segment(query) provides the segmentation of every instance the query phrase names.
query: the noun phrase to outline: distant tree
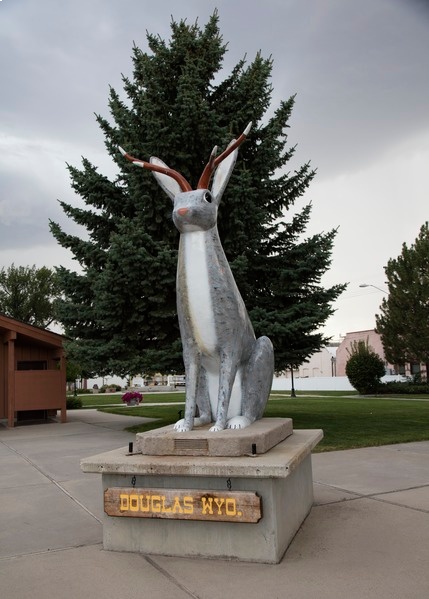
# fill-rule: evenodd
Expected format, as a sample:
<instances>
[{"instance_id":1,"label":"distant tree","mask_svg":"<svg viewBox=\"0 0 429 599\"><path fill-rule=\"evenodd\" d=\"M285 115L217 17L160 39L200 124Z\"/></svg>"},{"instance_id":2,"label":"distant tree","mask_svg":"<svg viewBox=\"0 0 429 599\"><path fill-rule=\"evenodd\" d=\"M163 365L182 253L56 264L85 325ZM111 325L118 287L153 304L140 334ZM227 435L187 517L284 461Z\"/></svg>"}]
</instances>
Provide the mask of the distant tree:
<instances>
[{"instance_id":1,"label":"distant tree","mask_svg":"<svg viewBox=\"0 0 429 599\"><path fill-rule=\"evenodd\" d=\"M347 350L349 357L346 364L346 374L352 386L361 394L371 394L376 393L381 383L381 378L385 373L385 366L381 357L368 344L368 338L366 342L362 340L352 342L350 350Z\"/></svg>"},{"instance_id":2,"label":"distant tree","mask_svg":"<svg viewBox=\"0 0 429 599\"><path fill-rule=\"evenodd\" d=\"M69 166L73 188L87 204L86 210L60 202L67 216L87 229L89 236L84 240L67 233L53 221L50 229L60 245L70 250L83 269L79 274L62 267L58 269L65 295L58 310L67 335L75 341L69 348L73 358L84 367L102 374L132 375L139 372L183 372L175 293L178 234L171 220L171 204L149 173L130 164L118 153L118 144L134 156L145 159L155 154L195 186L215 144L223 148L253 120L254 126L246 143L240 148L239 157L219 210L219 230L222 242L257 335L267 334L274 343L277 372L299 364L328 341L320 330L333 311L332 304L344 288L342 284L323 289L320 280L329 267L336 230L304 238L311 208L309 204L286 220L284 214L303 195L315 175L308 162L291 173L285 169L295 150L287 147L287 133L294 97L282 102L275 110L270 110L272 61L258 54L249 67L242 59L222 81L218 79L226 49L218 28L218 16L215 12L203 29L183 21L171 23L172 35L168 44L158 36L147 34L150 54L133 47L134 78L123 78L127 101L122 100L115 90L110 89L110 120L97 116L108 151L120 172L113 183L84 158L82 170Z\"/></svg>"},{"instance_id":3,"label":"distant tree","mask_svg":"<svg viewBox=\"0 0 429 599\"><path fill-rule=\"evenodd\" d=\"M74 393L75 397L77 394L77 379L81 378L82 374L81 366L70 360L67 360L66 367L66 382L73 383Z\"/></svg>"},{"instance_id":4,"label":"distant tree","mask_svg":"<svg viewBox=\"0 0 429 599\"><path fill-rule=\"evenodd\" d=\"M11 267L0 269L0 311L8 316L39 327L46 327L55 320L55 303L60 293L57 275L54 271L46 267L36 268L36 266L16 267L13 263Z\"/></svg>"},{"instance_id":5,"label":"distant tree","mask_svg":"<svg viewBox=\"0 0 429 599\"><path fill-rule=\"evenodd\" d=\"M401 254L395 259L390 259L385 269L389 294L387 298L383 299L380 309L381 313L376 316L376 327L381 336L386 358L392 364L403 365L407 363L429 363L429 231L427 221L421 228L418 236L413 244L409 248L404 242Z\"/></svg>"}]
</instances>

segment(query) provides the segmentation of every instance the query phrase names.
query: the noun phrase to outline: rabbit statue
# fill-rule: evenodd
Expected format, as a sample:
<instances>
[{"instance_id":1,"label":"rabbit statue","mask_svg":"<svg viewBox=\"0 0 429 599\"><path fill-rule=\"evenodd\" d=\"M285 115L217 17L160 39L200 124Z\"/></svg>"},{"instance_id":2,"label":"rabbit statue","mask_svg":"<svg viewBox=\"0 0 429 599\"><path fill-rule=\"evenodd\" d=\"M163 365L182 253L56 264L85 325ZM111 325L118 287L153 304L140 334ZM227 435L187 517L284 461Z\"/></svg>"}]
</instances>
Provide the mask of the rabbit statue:
<instances>
[{"instance_id":1,"label":"rabbit statue","mask_svg":"<svg viewBox=\"0 0 429 599\"><path fill-rule=\"evenodd\" d=\"M220 241L217 226L218 206L235 164L239 146L250 132L251 122L242 135L231 142L225 151L217 157L215 146L195 191L179 172L169 169L159 158L152 157L149 163L132 157L120 148L122 155L137 165L151 170L162 188L173 201L173 221L180 233L177 275L177 306L186 376L186 397L184 418L175 423L175 431L185 432L206 424L214 423L209 430L215 432L226 428L235 429L244 428L262 417L271 388L274 368L274 354L272 344L268 337L255 338L255 334ZM210 192L208 186L214 171Z\"/></svg>"}]
</instances>

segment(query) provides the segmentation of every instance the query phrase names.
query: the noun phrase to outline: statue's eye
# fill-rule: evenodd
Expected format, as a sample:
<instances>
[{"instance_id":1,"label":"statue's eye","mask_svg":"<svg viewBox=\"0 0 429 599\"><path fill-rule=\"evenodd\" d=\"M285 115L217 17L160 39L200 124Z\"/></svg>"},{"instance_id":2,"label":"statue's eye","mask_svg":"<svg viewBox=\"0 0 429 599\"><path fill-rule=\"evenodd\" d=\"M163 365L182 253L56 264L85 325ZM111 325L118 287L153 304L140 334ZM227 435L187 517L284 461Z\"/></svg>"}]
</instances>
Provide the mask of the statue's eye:
<instances>
[{"instance_id":1,"label":"statue's eye","mask_svg":"<svg viewBox=\"0 0 429 599\"><path fill-rule=\"evenodd\" d=\"M212 201L212 196L210 192L206 191L204 195L204 200L208 202L209 203L213 202Z\"/></svg>"}]
</instances>

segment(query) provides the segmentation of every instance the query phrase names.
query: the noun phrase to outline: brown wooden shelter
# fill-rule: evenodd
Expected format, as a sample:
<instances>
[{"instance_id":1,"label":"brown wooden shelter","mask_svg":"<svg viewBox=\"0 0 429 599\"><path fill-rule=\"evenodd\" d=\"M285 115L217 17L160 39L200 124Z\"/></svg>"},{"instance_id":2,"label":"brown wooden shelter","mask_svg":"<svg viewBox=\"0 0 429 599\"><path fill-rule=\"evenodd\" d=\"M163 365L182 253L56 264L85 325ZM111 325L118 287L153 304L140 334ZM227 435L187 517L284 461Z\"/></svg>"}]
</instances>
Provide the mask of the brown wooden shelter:
<instances>
[{"instance_id":1,"label":"brown wooden shelter","mask_svg":"<svg viewBox=\"0 0 429 599\"><path fill-rule=\"evenodd\" d=\"M45 419L61 410L61 422L66 422L66 368L63 344L63 336L44 329L27 324L0 314L0 419L7 419L8 426L13 427L16 420L20 421L30 417L40 419Z\"/></svg>"}]
</instances>

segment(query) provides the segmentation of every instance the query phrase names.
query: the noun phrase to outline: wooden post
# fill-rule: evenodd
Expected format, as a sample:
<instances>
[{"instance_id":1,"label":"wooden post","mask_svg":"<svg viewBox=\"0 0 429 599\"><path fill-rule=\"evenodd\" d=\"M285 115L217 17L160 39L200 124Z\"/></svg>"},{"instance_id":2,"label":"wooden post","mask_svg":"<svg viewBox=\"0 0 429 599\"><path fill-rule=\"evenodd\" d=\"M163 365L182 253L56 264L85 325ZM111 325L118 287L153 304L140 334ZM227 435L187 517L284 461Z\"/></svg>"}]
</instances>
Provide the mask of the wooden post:
<instances>
[{"instance_id":1,"label":"wooden post","mask_svg":"<svg viewBox=\"0 0 429 599\"><path fill-rule=\"evenodd\" d=\"M58 348L53 356L58 360L59 371L60 375L60 383L59 396L61 399L61 422L64 423L67 421L66 393L66 362L65 353L62 348Z\"/></svg>"},{"instance_id":2,"label":"wooden post","mask_svg":"<svg viewBox=\"0 0 429 599\"><path fill-rule=\"evenodd\" d=\"M15 331L8 331L5 336L5 340L7 343L7 366L6 370L7 382L7 398L8 420L8 427L14 427L15 419L15 342L17 335Z\"/></svg>"},{"instance_id":3,"label":"wooden post","mask_svg":"<svg viewBox=\"0 0 429 599\"><path fill-rule=\"evenodd\" d=\"M61 384L61 396L64 400L62 404L61 411L61 422L64 423L67 421L66 393L66 360L65 355L63 350L60 359Z\"/></svg>"}]
</instances>

